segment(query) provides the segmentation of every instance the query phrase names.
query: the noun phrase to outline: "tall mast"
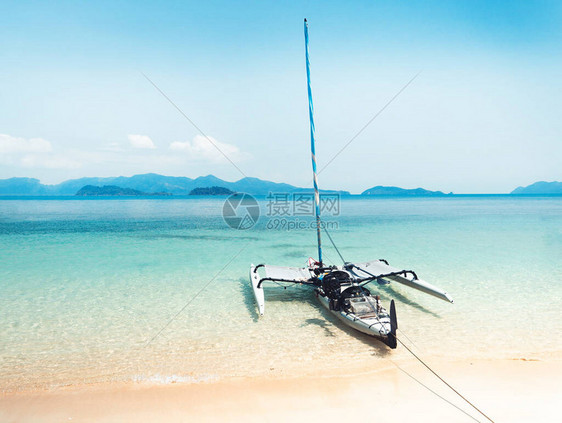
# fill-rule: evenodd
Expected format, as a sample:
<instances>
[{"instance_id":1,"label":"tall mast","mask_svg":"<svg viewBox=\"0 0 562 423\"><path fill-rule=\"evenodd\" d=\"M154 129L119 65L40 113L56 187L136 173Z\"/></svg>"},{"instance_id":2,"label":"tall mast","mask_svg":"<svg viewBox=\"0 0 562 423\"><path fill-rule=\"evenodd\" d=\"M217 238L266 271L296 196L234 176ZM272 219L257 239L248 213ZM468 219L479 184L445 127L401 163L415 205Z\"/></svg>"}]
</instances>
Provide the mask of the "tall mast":
<instances>
[{"instance_id":1,"label":"tall mast","mask_svg":"<svg viewBox=\"0 0 562 423\"><path fill-rule=\"evenodd\" d=\"M313 180L315 199L315 208L318 249L318 260L321 266L322 264L321 233L320 208L320 200L318 187L317 174L315 151L315 128L313 114L313 105L310 78L310 68L308 42L308 27L306 17L304 20L305 45L307 80L309 106L310 133L311 141L311 153L313 173Z\"/></svg>"}]
</instances>

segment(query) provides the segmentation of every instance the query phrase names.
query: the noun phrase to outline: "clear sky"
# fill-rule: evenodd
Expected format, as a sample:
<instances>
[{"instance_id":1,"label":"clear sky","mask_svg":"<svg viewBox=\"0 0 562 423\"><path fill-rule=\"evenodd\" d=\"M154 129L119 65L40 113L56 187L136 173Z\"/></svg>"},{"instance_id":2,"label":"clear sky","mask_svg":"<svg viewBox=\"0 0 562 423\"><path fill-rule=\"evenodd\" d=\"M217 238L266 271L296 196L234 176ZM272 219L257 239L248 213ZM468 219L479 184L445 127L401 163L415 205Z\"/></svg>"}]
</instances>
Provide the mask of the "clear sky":
<instances>
[{"instance_id":1,"label":"clear sky","mask_svg":"<svg viewBox=\"0 0 562 423\"><path fill-rule=\"evenodd\" d=\"M317 1L295 2L279 1L190 1L2 2L0 45L0 178L27 175L48 184L83 176L117 176L151 172L190 177L212 174L230 181L244 177L143 77L144 73L231 158L245 175L302 186L311 185L311 174L304 52L303 17L309 18L312 83L316 116L318 165L320 169L419 71L419 75L319 176L320 187L358 192L378 184L466 193L506 192L539 180L562 180L562 3L539 1Z\"/></svg>"}]
</instances>

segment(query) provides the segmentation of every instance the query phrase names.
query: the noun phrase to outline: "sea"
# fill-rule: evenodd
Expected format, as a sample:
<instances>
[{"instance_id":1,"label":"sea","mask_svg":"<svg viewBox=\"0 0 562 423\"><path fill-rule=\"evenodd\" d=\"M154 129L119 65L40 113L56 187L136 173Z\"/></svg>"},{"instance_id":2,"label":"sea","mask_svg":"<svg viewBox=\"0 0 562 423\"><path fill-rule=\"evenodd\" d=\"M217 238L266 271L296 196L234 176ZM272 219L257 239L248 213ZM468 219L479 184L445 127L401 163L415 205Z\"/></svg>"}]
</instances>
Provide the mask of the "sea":
<instances>
[{"instance_id":1,"label":"sea","mask_svg":"<svg viewBox=\"0 0 562 423\"><path fill-rule=\"evenodd\" d=\"M287 378L311 375L353 374L380 369L411 356L403 346L392 351L380 342L345 327L321 307L312 290L303 286L269 284L265 289L265 316L258 317L248 276L250 265L264 263L286 266L302 266L318 256L314 218L296 207L294 198L257 197L254 203L232 202L224 197L172 197L98 198L52 197L1 197L0 202L0 391L10 392L104 383L168 384L173 383L203 383L240 378ZM415 271L419 277L446 290L454 299L453 305L398 284L369 286L388 305L391 299L396 300L400 340L421 357L436 365L445 360L560 360L562 354L562 196L456 195L432 198L369 198L354 196L337 198L323 213L323 221L339 252L322 232L324 263L358 262L384 258L394 267ZM241 214L246 206L254 208L249 220L232 220L232 209Z\"/></svg>"}]
</instances>

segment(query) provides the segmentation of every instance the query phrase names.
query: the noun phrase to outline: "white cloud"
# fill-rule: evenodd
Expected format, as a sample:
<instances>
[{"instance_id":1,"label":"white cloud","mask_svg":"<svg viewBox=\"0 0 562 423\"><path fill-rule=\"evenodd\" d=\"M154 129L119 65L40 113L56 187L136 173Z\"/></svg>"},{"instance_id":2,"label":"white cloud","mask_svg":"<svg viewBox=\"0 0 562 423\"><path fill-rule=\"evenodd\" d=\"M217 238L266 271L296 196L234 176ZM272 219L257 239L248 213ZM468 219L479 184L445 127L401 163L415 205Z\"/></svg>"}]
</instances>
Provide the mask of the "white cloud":
<instances>
[{"instance_id":1,"label":"white cloud","mask_svg":"<svg viewBox=\"0 0 562 423\"><path fill-rule=\"evenodd\" d=\"M20 160L21 167L32 168L61 169L76 169L81 167L81 162L65 157L58 155L47 154L47 155L28 154L23 156Z\"/></svg>"},{"instance_id":2,"label":"white cloud","mask_svg":"<svg viewBox=\"0 0 562 423\"><path fill-rule=\"evenodd\" d=\"M27 139L6 135L0 135L0 167L4 168L3 173L21 173L48 178L58 174L57 178L79 177L87 173L94 175L121 172L133 174L150 172L183 174L189 164L190 169L200 167L201 173L208 172L209 163L228 163L227 159L215 148L211 141L233 162L238 162L251 156L247 153L241 152L237 146L201 136L194 137L190 142L172 142L166 150L157 149L149 137L141 135L129 135L128 140L131 144L127 146L126 141L119 142L108 142L99 146L95 149L65 148L40 138Z\"/></svg>"},{"instance_id":3,"label":"white cloud","mask_svg":"<svg viewBox=\"0 0 562 423\"><path fill-rule=\"evenodd\" d=\"M8 154L27 153L46 153L52 151L52 147L50 142L41 138L33 138L27 139L18 137L14 137L6 134L0 134L0 153Z\"/></svg>"},{"instance_id":4,"label":"white cloud","mask_svg":"<svg viewBox=\"0 0 562 423\"><path fill-rule=\"evenodd\" d=\"M128 137L130 143L134 148L145 149L154 149L156 148L151 138L145 135L141 135L129 134Z\"/></svg>"},{"instance_id":5,"label":"white cloud","mask_svg":"<svg viewBox=\"0 0 562 423\"><path fill-rule=\"evenodd\" d=\"M81 167L81 162L76 160L53 152L53 148L50 142L42 138L28 138L16 137L5 134L0 134L0 163L14 167L53 169L75 169Z\"/></svg>"},{"instance_id":6,"label":"white cloud","mask_svg":"<svg viewBox=\"0 0 562 423\"><path fill-rule=\"evenodd\" d=\"M247 157L248 153L242 153L237 146L230 144L220 142L211 137L205 137L201 135L196 135L192 142L187 141L183 142L176 141L171 143L169 147L171 150L185 152L190 159L211 161L212 162L226 162L227 160L224 156L228 157L232 162L240 161Z\"/></svg>"}]
</instances>

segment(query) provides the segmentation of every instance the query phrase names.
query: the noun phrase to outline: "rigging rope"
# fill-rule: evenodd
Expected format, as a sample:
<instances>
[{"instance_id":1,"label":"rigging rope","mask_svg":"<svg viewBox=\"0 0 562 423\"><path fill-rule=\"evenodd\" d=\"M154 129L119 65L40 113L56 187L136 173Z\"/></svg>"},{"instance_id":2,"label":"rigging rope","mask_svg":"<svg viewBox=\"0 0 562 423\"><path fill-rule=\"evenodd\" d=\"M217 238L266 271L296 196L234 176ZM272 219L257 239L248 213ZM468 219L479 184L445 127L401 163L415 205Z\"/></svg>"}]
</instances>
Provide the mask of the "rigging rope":
<instances>
[{"instance_id":1,"label":"rigging rope","mask_svg":"<svg viewBox=\"0 0 562 423\"><path fill-rule=\"evenodd\" d=\"M242 252L248 245L247 243L238 253L234 256L214 275L212 279L207 282L174 316L151 338L145 343L144 348L150 344L182 313L202 292L223 272Z\"/></svg>"},{"instance_id":2,"label":"rigging rope","mask_svg":"<svg viewBox=\"0 0 562 423\"><path fill-rule=\"evenodd\" d=\"M421 349L407 336L405 332L404 332L399 328L397 328L397 331L401 333L409 342L419 350Z\"/></svg>"},{"instance_id":3,"label":"rigging rope","mask_svg":"<svg viewBox=\"0 0 562 423\"><path fill-rule=\"evenodd\" d=\"M409 348L396 336L397 341L409 352L423 365L432 373L442 382L456 394L477 411L489 421L493 423L495 422L471 402L461 394L440 376Z\"/></svg>"},{"instance_id":4,"label":"rigging rope","mask_svg":"<svg viewBox=\"0 0 562 423\"><path fill-rule=\"evenodd\" d=\"M336 245L331 236L327 230L326 226L324 224L323 228L332 244L345 266L346 262Z\"/></svg>"},{"instance_id":5,"label":"rigging rope","mask_svg":"<svg viewBox=\"0 0 562 423\"><path fill-rule=\"evenodd\" d=\"M323 257L329 262L333 265L335 265L334 261L332 260L327 256L326 255L324 251L323 252Z\"/></svg>"},{"instance_id":6,"label":"rigging rope","mask_svg":"<svg viewBox=\"0 0 562 423\"><path fill-rule=\"evenodd\" d=\"M409 348L404 344L401 339L394 335L397 341L411 354L423 365L432 373L442 382L456 394L477 411L488 420L493 423L495 422L466 398L461 394L447 382L431 368L418 356ZM375 312L375 316L379 323L383 326L383 324L379 317L377 312ZM445 399L446 402L450 403L464 413L467 414L466 412ZM426 387L426 388L439 397L443 399L442 397L430 389ZM425 387L422 383L408 374L411 377L423 386ZM402 331L400 332L409 339ZM359 285L362 290L364 288L360 285ZM363 291L362 293L363 297L364 295Z\"/></svg>"},{"instance_id":7,"label":"rigging rope","mask_svg":"<svg viewBox=\"0 0 562 423\"><path fill-rule=\"evenodd\" d=\"M409 377L420 385L438 397L458 410L476 422L480 423L480 421L473 416L468 413L457 405L447 399L417 379L405 370L401 368L398 364L391 360L397 368Z\"/></svg>"}]
</instances>

